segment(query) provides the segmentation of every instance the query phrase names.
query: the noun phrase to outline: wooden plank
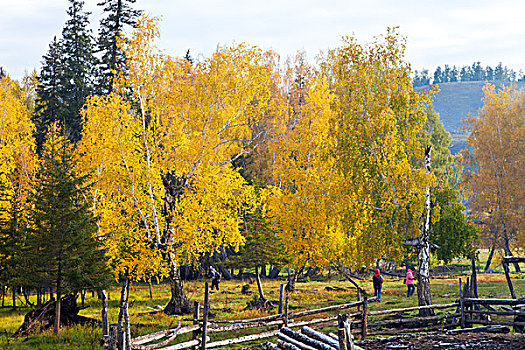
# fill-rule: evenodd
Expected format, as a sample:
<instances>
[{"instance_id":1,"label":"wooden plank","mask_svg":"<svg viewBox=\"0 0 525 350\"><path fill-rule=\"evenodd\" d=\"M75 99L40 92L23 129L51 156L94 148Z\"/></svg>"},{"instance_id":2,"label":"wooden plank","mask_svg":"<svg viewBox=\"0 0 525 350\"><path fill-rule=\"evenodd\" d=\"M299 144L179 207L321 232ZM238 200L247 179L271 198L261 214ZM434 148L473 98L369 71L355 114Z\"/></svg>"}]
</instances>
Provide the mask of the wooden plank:
<instances>
[{"instance_id":1,"label":"wooden plank","mask_svg":"<svg viewBox=\"0 0 525 350\"><path fill-rule=\"evenodd\" d=\"M490 305L514 305L525 304L525 298L519 299L490 299L470 298L464 298L464 302L467 303L487 304Z\"/></svg>"},{"instance_id":2,"label":"wooden plank","mask_svg":"<svg viewBox=\"0 0 525 350\"><path fill-rule=\"evenodd\" d=\"M147 345L137 345L132 343L131 346L132 349L141 350L159 349L160 348L164 346L169 344L171 342L176 338L181 327L180 321L178 327L169 338L159 343Z\"/></svg>"},{"instance_id":3,"label":"wooden plank","mask_svg":"<svg viewBox=\"0 0 525 350\"><path fill-rule=\"evenodd\" d=\"M430 305L411 307L407 308L395 309L387 310L373 311L369 312L370 317L371 316L384 315L390 314L401 313L411 311L416 311L424 309L444 309L449 308L456 307L460 304L458 303L452 303L448 304L444 304Z\"/></svg>"},{"instance_id":4,"label":"wooden plank","mask_svg":"<svg viewBox=\"0 0 525 350\"><path fill-rule=\"evenodd\" d=\"M270 331L258 334L249 335L237 338L218 341L212 342L207 344L207 348L213 348L227 345L240 343L255 340L262 339L274 336L278 333L279 333L279 330L272 330L274 331Z\"/></svg>"},{"instance_id":5,"label":"wooden plank","mask_svg":"<svg viewBox=\"0 0 525 350\"><path fill-rule=\"evenodd\" d=\"M137 337L131 340L133 345L138 345L146 343L152 341L159 340L163 338L169 334L175 331L177 329L167 329L169 330L165 330L150 334ZM200 326L198 325L192 325L190 326L182 327L178 332L179 335L191 332L200 328Z\"/></svg>"},{"instance_id":6,"label":"wooden plank","mask_svg":"<svg viewBox=\"0 0 525 350\"><path fill-rule=\"evenodd\" d=\"M397 319L391 320L377 321L369 322L368 327L376 326L382 326L396 324L410 323L423 322L437 320L445 319L450 318L457 317L461 314L443 314L445 315L440 315L421 317L416 317Z\"/></svg>"}]
</instances>

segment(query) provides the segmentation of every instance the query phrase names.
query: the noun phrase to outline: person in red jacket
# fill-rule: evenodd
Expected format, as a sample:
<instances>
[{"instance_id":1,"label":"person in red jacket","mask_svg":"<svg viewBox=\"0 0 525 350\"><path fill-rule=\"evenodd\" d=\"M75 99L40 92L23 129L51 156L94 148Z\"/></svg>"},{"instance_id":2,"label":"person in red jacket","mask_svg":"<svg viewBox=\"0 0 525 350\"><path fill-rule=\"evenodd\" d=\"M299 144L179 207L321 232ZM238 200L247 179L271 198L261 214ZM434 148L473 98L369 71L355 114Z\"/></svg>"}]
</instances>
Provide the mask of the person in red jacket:
<instances>
[{"instance_id":1,"label":"person in red jacket","mask_svg":"<svg viewBox=\"0 0 525 350\"><path fill-rule=\"evenodd\" d=\"M374 292L374 296L377 296L379 302L381 299L381 293L382 285L384 281L383 277L380 275L380 271L379 269L375 269L374 273L373 282Z\"/></svg>"},{"instance_id":2,"label":"person in red jacket","mask_svg":"<svg viewBox=\"0 0 525 350\"><path fill-rule=\"evenodd\" d=\"M405 283L407 286L407 297L408 297L412 296L415 290L415 287L413 281L414 279L413 274L411 269L408 269L407 271Z\"/></svg>"}]
</instances>

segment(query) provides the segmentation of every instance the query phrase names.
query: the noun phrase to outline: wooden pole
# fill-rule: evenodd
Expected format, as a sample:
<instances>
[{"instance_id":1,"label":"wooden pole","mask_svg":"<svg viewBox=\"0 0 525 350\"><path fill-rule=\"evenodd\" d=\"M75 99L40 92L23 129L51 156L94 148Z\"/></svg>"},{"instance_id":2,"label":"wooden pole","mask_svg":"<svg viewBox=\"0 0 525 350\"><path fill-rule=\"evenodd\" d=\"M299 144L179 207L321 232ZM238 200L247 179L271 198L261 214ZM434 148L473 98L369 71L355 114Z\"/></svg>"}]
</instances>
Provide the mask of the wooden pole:
<instances>
[{"instance_id":1,"label":"wooden pole","mask_svg":"<svg viewBox=\"0 0 525 350\"><path fill-rule=\"evenodd\" d=\"M502 263L505 273L506 278L509 288L512 298L512 299L516 299L516 298L513 286L510 278L508 264L507 262L503 261Z\"/></svg>"},{"instance_id":2,"label":"wooden pole","mask_svg":"<svg viewBox=\"0 0 525 350\"><path fill-rule=\"evenodd\" d=\"M464 303L464 299L462 287L462 280L460 277L459 282L459 291L460 299L459 297L460 305L460 310L461 318L460 325L461 323L461 328L465 328L465 322Z\"/></svg>"},{"instance_id":3,"label":"wooden pole","mask_svg":"<svg viewBox=\"0 0 525 350\"><path fill-rule=\"evenodd\" d=\"M283 314L283 308L284 290L285 285L286 284L282 283L280 285L280 292L279 303L278 314L281 315Z\"/></svg>"},{"instance_id":4,"label":"wooden pole","mask_svg":"<svg viewBox=\"0 0 525 350\"><path fill-rule=\"evenodd\" d=\"M194 301L193 320L193 325L198 325L199 323L199 312L200 304L198 301ZM196 330L192 332L192 340L196 340L198 338L199 330ZM193 349L196 350L197 350L197 346L194 346Z\"/></svg>"},{"instance_id":5,"label":"wooden pole","mask_svg":"<svg viewBox=\"0 0 525 350\"><path fill-rule=\"evenodd\" d=\"M339 350L352 350L347 347L348 343L348 338L351 337L351 334L348 334L344 323L346 315L340 314L338 316L338 336Z\"/></svg>"},{"instance_id":6,"label":"wooden pole","mask_svg":"<svg viewBox=\"0 0 525 350\"><path fill-rule=\"evenodd\" d=\"M289 295L290 294L286 293L285 302L285 317L284 324L287 328L288 324L288 320L289 306Z\"/></svg>"},{"instance_id":7,"label":"wooden pole","mask_svg":"<svg viewBox=\"0 0 525 350\"><path fill-rule=\"evenodd\" d=\"M202 333L201 350L206 350L207 324L208 315L209 309L209 289L208 282L205 282L205 290L204 303L203 318Z\"/></svg>"},{"instance_id":8,"label":"wooden pole","mask_svg":"<svg viewBox=\"0 0 525 350\"><path fill-rule=\"evenodd\" d=\"M361 301L361 288L358 287L357 290L357 300L358 302ZM361 309L360 305L357 306L357 310L358 312L362 311L359 309Z\"/></svg>"},{"instance_id":9,"label":"wooden pole","mask_svg":"<svg viewBox=\"0 0 525 350\"><path fill-rule=\"evenodd\" d=\"M366 295L365 294L363 301L362 323L362 340L365 340L367 336L367 326L368 306L368 300Z\"/></svg>"}]
</instances>

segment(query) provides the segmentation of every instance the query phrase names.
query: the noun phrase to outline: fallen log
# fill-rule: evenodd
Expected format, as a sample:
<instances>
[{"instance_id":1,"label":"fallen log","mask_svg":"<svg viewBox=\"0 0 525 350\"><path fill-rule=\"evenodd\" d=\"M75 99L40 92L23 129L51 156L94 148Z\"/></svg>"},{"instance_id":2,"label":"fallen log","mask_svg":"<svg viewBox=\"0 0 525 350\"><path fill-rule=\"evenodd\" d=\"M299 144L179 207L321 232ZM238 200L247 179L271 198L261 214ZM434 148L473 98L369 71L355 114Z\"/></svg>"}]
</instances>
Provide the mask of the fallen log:
<instances>
[{"instance_id":1,"label":"fallen log","mask_svg":"<svg viewBox=\"0 0 525 350\"><path fill-rule=\"evenodd\" d=\"M279 349L286 350L302 350L302 349L292 344L280 339L277 340L278 347Z\"/></svg>"},{"instance_id":2,"label":"fallen log","mask_svg":"<svg viewBox=\"0 0 525 350\"><path fill-rule=\"evenodd\" d=\"M329 336L328 336L323 333L317 331L307 326L303 326L305 327L302 327L301 332L309 337L324 343L328 345L337 349L339 349L339 345L338 341L333 339Z\"/></svg>"},{"instance_id":3,"label":"fallen log","mask_svg":"<svg viewBox=\"0 0 525 350\"><path fill-rule=\"evenodd\" d=\"M339 349L329 345L317 340L311 338L301 333L295 331L287 327L281 328L281 333L299 342L307 345L313 349L318 350L336 350Z\"/></svg>"},{"instance_id":4,"label":"fallen log","mask_svg":"<svg viewBox=\"0 0 525 350\"><path fill-rule=\"evenodd\" d=\"M280 340L284 342L292 345L299 349L304 350L319 350L306 344L283 333L278 333L277 336Z\"/></svg>"}]
</instances>

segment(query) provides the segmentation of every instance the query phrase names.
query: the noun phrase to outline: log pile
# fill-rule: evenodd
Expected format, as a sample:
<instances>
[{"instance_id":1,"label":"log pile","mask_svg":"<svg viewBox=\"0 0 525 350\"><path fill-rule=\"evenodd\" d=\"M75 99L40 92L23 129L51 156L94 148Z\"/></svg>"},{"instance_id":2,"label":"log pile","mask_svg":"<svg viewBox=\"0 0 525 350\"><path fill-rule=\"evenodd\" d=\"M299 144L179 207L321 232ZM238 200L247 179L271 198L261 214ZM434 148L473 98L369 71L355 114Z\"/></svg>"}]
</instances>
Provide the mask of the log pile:
<instances>
[{"instance_id":1,"label":"log pile","mask_svg":"<svg viewBox=\"0 0 525 350\"><path fill-rule=\"evenodd\" d=\"M25 336L31 333L37 333L50 328L54 326L56 311L56 300L51 300L41 306L36 308L25 315L23 323L16 332L14 336ZM78 315L80 309L77 304L75 295L70 294L61 298L60 321L60 325L82 324L97 323L98 321L94 319Z\"/></svg>"},{"instance_id":2,"label":"log pile","mask_svg":"<svg viewBox=\"0 0 525 350\"><path fill-rule=\"evenodd\" d=\"M265 343L267 349L292 350L362 350L361 348L353 344L353 341L349 340L349 345L345 343L341 345L340 340L337 335L334 334L326 335L306 326L301 329L301 332L295 331L287 327L282 327L277 335L277 344L271 343Z\"/></svg>"}]
</instances>

